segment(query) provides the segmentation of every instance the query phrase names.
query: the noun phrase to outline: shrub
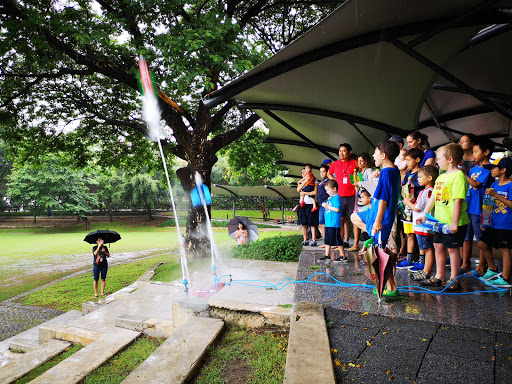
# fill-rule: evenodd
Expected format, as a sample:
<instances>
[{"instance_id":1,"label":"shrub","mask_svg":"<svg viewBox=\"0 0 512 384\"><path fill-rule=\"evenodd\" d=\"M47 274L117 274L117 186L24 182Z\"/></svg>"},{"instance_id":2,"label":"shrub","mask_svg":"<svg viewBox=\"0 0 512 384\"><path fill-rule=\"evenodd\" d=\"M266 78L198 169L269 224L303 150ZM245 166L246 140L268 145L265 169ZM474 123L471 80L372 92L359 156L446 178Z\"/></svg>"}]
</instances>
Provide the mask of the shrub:
<instances>
[{"instance_id":1,"label":"shrub","mask_svg":"<svg viewBox=\"0 0 512 384\"><path fill-rule=\"evenodd\" d=\"M258 259L276 261L297 261L302 249L302 235L295 235L293 236L276 236L258 240L249 244L239 246L233 250L233 258L252 259Z\"/></svg>"}]
</instances>

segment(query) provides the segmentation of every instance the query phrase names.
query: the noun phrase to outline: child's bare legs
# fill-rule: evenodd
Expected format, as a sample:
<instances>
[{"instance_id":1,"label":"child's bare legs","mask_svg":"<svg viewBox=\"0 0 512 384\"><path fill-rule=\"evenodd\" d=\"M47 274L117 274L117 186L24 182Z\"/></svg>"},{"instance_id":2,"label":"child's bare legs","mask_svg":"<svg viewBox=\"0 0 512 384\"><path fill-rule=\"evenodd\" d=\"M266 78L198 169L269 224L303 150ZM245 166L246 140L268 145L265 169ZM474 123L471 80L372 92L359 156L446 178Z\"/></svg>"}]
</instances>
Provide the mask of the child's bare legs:
<instances>
[{"instance_id":1,"label":"child's bare legs","mask_svg":"<svg viewBox=\"0 0 512 384\"><path fill-rule=\"evenodd\" d=\"M446 252L444 247L442 243L434 243L435 254L436 266L436 273L435 277L438 279L444 280L445 278L446 255Z\"/></svg>"},{"instance_id":2,"label":"child's bare legs","mask_svg":"<svg viewBox=\"0 0 512 384\"><path fill-rule=\"evenodd\" d=\"M471 260L472 248L473 240L465 240L463 244L462 251L462 263L461 267L464 272L469 272L471 269Z\"/></svg>"},{"instance_id":3,"label":"child's bare legs","mask_svg":"<svg viewBox=\"0 0 512 384\"><path fill-rule=\"evenodd\" d=\"M448 248L448 252L450 257L450 264L451 270L450 279L453 280L459 276L459 272L461 263L461 259L460 254L458 246L457 248Z\"/></svg>"},{"instance_id":4,"label":"child's bare legs","mask_svg":"<svg viewBox=\"0 0 512 384\"><path fill-rule=\"evenodd\" d=\"M501 248L500 250L502 255L503 263L503 269L502 276L504 280L510 281L511 275L511 271L512 263L510 249L508 248Z\"/></svg>"},{"instance_id":5,"label":"child's bare legs","mask_svg":"<svg viewBox=\"0 0 512 384\"><path fill-rule=\"evenodd\" d=\"M330 256L331 252L331 246L326 244L325 247L325 256L328 257Z\"/></svg>"},{"instance_id":6,"label":"child's bare legs","mask_svg":"<svg viewBox=\"0 0 512 384\"><path fill-rule=\"evenodd\" d=\"M360 239L361 229L357 228L359 227L354 226L353 229L354 235L354 239L353 248L358 248L359 243Z\"/></svg>"},{"instance_id":7,"label":"child's bare legs","mask_svg":"<svg viewBox=\"0 0 512 384\"><path fill-rule=\"evenodd\" d=\"M425 251L425 262L423 271L427 275L431 273L433 268L434 264L435 257L433 248L427 248Z\"/></svg>"},{"instance_id":8,"label":"child's bare legs","mask_svg":"<svg viewBox=\"0 0 512 384\"><path fill-rule=\"evenodd\" d=\"M407 238L407 254L409 259L409 255L413 254L414 252L415 243L416 239L416 235L413 233L408 233L406 234ZM413 261L411 260L407 260L411 262Z\"/></svg>"},{"instance_id":9,"label":"child's bare legs","mask_svg":"<svg viewBox=\"0 0 512 384\"><path fill-rule=\"evenodd\" d=\"M345 234L344 227L345 227L344 225L347 219L345 218L347 217L342 217L342 220L340 230L340 236L343 242L344 234ZM345 250L342 241L342 244L338 246L338 251L339 251L341 256L345 256Z\"/></svg>"},{"instance_id":10,"label":"child's bare legs","mask_svg":"<svg viewBox=\"0 0 512 384\"><path fill-rule=\"evenodd\" d=\"M350 231L350 226L347 217L343 217L342 220L342 224L344 227L344 236L342 236L343 241L348 243L349 239Z\"/></svg>"},{"instance_id":11,"label":"child's bare legs","mask_svg":"<svg viewBox=\"0 0 512 384\"><path fill-rule=\"evenodd\" d=\"M481 275L483 275L486 273L485 266L481 268L482 264L487 264L489 269L490 269L494 271L497 269L492 255L492 251L488 244L487 244L482 241L481 240L478 244L478 245L480 249L480 263L477 269L476 268L477 272ZM503 260L503 263L505 267L505 260ZM486 261L482 263L482 259ZM508 250L508 252L510 258L510 253Z\"/></svg>"},{"instance_id":12,"label":"child's bare legs","mask_svg":"<svg viewBox=\"0 0 512 384\"><path fill-rule=\"evenodd\" d=\"M402 228L400 231L401 244L399 253L399 257L401 255L403 256L406 252L406 239L402 226Z\"/></svg>"}]
</instances>

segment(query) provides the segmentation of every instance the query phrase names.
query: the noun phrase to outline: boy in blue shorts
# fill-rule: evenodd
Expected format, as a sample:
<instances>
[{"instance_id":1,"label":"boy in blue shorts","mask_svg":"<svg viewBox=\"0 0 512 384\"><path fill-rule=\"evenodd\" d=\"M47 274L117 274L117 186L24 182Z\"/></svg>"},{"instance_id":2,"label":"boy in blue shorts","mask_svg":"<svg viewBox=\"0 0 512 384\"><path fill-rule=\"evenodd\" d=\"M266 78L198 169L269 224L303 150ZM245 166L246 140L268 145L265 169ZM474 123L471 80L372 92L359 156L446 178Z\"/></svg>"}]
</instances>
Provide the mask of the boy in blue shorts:
<instances>
[{"instance_id":1,"label":"boy in blue shorts","mask_svg":"<svg viewBox=\"0 0 512 384\"><path fill-rule=\"evenodd\" d=\"M383 247L387 244L397 212L400 189L400 171L395 167L394 162L399 153L399 147L395 142L389 141L385 141L378 144L373 155L376 167L382 167L377 187L373 195L371 208L363 212L358 212L351 215L352 224L367 232L374 238L374 243ZM383 291L383 296L399 296L394 277L390 277L387 282L387 288Z\"/></svg>"},{"instance_id":2,"label":"boy in blue shorts","mask_svg":"<svg viewBox=\"0 0 512 384\"><path fill-rule=\"evenodd\" d=\"M484 195L484 191L494 182L494 178L490 175L490 170L484 166L490 164L489 160L494 150L495 146L491 140L485 139L477 139L473 147L473 154L474 160L477 164L470 169L469 176L465 175L468 183L468 194L466 198L467 206L467 210L470 220L463 246L462 263L461 268L463 272L470 272L477 277L481 277L485 272L485 259L480 251L480 259L478 269L471 271L471 259L473 240L473 236L479 244L481 236L480 217L482 213L482 206Z\"/></svg>"},{"instance_id":3,"label":"boy in blue shorts","mask_svg":"<svg viewBox=\"0 0 512 384\"><path fill-rule=\"evenodd\" d=\"M509 158L501 158L497 165L491 164L484 165L485 168L490 169L492 177L497 177L498 181L493 183L484 193L494 197L495 201L491 217L490 226L483 231L480 241L478 245L483 254L488 265L488 270L482 278L486 278L491 285L498 287L512 287L511 266L511 258L510 247L512 247L512 183L510 180L512 173L512 160ZM498 248L502 254L503 264L503 272L500 273L494 262L491 247Z\"/></svg>"},{"instance_id":4,"label":"boy in blue shorts","mask_svg":"<svg viewBox=\"0 0 512 384\"><path fill-rule=\"evenodd\" d=\"M330 259L331 255L330 256L331 247L342 247L343 243L340 232L341 224L341 211L342 205L341 198L338 194L338 183L334 180L328 180L325 184L325 189L329 196L330 196L328 200L322 203L322 206L325 210L325 236L324 240L325 248L325 255L319 259L319 262L324 262ZM340 256L332 261L335 263L347 262L347 256L342 255L340 251Z\"/></svg>"}]
</instances>

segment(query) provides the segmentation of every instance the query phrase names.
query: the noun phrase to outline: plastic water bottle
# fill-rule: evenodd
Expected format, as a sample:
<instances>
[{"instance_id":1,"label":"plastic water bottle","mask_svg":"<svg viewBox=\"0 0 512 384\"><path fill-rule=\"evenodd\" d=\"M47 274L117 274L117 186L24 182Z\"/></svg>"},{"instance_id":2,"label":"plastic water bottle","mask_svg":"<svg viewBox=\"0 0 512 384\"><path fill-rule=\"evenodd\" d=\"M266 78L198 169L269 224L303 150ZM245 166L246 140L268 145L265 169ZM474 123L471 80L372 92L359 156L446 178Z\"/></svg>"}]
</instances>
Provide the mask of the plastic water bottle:
<instances>
[{"instance_id":1,"label":"plastic water bottle","mask_svg":"<svg viewBox=\"0 0 512 384\"><path fill-rule=\"evenodd\" d=\"M481 223L482 229L489 227L490 223L490 219L494 204L494 200L492 196L486 194L484 197L482 207Z\"/></svg>"},{"instance_id":2,"label":"plastic water bottle","mask_svg":"<svg viewBox=\"0 0 512 384\"><path fill-rule=\"evenodd\" d=\"M437 222L433 224L433 229L435 232L439 232L445 234L450 234L450 226L447 224Z\"/></svg>"}]
</instances>

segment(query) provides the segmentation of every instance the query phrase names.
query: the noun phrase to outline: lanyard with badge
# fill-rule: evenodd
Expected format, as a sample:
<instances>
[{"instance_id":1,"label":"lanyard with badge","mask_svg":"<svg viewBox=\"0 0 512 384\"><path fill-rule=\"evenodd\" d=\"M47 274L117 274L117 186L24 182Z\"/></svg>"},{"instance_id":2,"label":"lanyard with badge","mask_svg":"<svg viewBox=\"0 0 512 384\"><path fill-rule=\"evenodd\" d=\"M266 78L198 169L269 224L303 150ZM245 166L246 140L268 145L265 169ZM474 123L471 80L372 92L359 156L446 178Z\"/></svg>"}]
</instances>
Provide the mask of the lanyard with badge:
<instances>
[{"instance_id":1,"label":"lanyard with badge","mask_svg":"<svg viewBox=\"0 0 512 384\"><path fill-rule=\"evenodd\" d=\"M344 177L343 178L343 184L348 184L348 178L346 174L347 171L350 165L350 158L347 162L347 165L344 171L342 167ZM340 161L341 165L342 165L341 159Z\"/></svg>"}]
</instances>

